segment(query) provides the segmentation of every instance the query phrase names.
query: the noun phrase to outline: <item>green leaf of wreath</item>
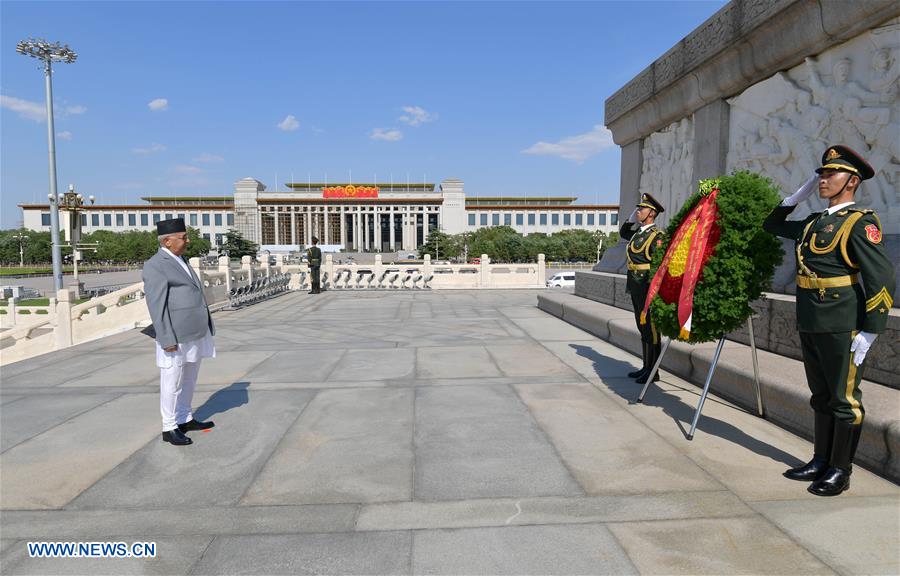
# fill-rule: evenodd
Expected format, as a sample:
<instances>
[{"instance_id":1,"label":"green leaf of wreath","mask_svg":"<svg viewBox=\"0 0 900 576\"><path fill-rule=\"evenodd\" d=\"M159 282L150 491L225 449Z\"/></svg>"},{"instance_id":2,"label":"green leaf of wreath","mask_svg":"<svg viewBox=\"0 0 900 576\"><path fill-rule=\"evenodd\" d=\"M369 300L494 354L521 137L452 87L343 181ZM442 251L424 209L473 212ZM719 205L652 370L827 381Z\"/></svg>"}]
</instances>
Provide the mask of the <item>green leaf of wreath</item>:
<instances>
[{"instance_id":1,"label":"green leaf of wreath","mask_svg":"<svg viewBox=\"0 0 900 576\"><path fill-rule=\"evenodd\" d=\"M739 171L730 175L699 182L698 191L688 199L669 224L666 231L666 249L685 217L701 198L709 194L715 186L720 190L716 199L718 211L717 223L721 230L718 244L704 267L694 291L692 325L688 342L698 343L718 340L725 334L740 327L752 312L749 304L760 297L769 287L775 268L782 260L783 250L777 238L761 229L763 220L780 201L780 195L769 179L747 171ZM659 332L673 339L678 338L680 328L677 315L677 303L666 304L657 293L651 305L652 318ZM652 266L654 275L660 264L666 250L656 250Z\"/></svg>"}]
</instances>

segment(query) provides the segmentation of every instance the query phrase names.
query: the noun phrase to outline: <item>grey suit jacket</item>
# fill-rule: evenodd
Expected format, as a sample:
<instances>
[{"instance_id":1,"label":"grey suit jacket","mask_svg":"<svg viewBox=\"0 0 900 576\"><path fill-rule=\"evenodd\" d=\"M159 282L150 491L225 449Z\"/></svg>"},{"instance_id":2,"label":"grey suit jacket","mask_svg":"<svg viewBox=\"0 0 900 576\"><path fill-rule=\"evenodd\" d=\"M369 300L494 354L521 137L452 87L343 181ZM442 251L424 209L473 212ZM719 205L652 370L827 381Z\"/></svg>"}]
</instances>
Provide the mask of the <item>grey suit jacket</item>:
<instances>
[{"instance_id":1,"label":"grey suit jacket","mask_svg":"<svg viewBox=\"0 0 900 576\"><path fill-rule=\"evenodd\" d=\"M142 274L144 285L145 298L155 333L155 339L163 348L180 343L184 343L205 337L207 329L214 335L214 326L199 280L192 269L190 277L172 255L161 249L145 263Z\"/></svg>"}]
</instances>

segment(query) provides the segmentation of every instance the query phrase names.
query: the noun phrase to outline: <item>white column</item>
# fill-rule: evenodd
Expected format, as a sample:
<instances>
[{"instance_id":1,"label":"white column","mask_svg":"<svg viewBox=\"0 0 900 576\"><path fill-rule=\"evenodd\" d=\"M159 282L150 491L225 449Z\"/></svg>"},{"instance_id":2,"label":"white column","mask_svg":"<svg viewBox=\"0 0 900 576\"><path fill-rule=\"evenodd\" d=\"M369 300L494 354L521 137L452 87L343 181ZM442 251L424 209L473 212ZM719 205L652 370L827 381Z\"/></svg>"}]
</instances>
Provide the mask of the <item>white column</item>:
<instances>
[{"instance_id":1,"label":"white column","mask_svg":"<svg viewBox=\"0 0 900 576\"><path fill-rule=\"evenodd\" d=\"M331 244L330 240L329 213L328 208L326 205L323 210L323 228L321 238L323 244Z\"/></svg>"},{"instance_id":2,"label":"white column","mask_svg":"<svg viewBox=\"0 0 900 576\"><path fill-rule=\"evenodd\" d=\"M280 233L279 226L280 214L277 210L273 213L274 215L275 237L275 243L276 245L280 244Z\"/></svg>"},{"instance_id":3,"label":"white column","mask_svg":"<svg viewBox=\"0 0 900 576\"><path fill-rule=\"evenodd\" d=\"M390 221L389 229L390 251L396 251L396 247L395 228L394 229L395 221L395 216L394 207L391 207L389 213L389 223Z\"/></svg>"},{"instance_id":4,"label":"white column","mask_svg":"<svg viewBox=\"0 0 900 576\"><path fill-rule=\"evenodd\" d=\"M429 225L430 215L427 209L423 209L423 244L427 243L429 235Z\"/></svg>"},{"instance_id":5,"label":"white column","mask_svg":"<svg viewBox=\"0 0 900 576\"><path fill-rule=\"evenodd\" d=\"M347 240L345 224L345 207L341 206L339 211L340 217L340 244L346 249Z\"/></svg>"},{"instance_id":6,"label":"white column","mask_svg":"<svg viewBox=\"0 0 900 576\"><path fill-rule=\"evenodd\" d=\"M311 214L308 210L309 208L307 207L307 212L304 213L305 225L304 235L305 237L304 244L308 246L311 244L311 238L312 234L311 227Z\"/></svg>"},{"instance_id":7,"label":"white column","mask_svg":"<svg viewBox=\"0 0 900 576\"><path fill-rule=\"evenodd\" d=\"M381 251L382 244L381 240L381 222L380 218L381 214L376 204L374 214L374 241L375 245L374 247L377 252Z\"/></svg>"},{"instance_id":8,"label":"white column","mask_svg":"<svg viewBox=\"0 0 900 576\"><path fill-rule=\"evenodd\" d=\"M369 218L369 212L363 212L363 242L364 250L368 250L370 248L369 229L370 231Z\"/></svg>"},{"instance_id":9,"label":"white column","mask_svg":"<svg viewBox=\"0 0 900 576\"><path fill-rule=\"evenodd\" d=\"M295 245L297 244L296 239L296 213L294 212L292 206L290 216L290 244Z\"/></svg>"},{"instance_id":10,"label":"white column","mask_svg":"<svg viewBox=\"0 0 900 576\"><path fill-rule=\"evenodd\" d=\"M354 251L361 252L360 233L360 214L355 207L352 215L353 223L353 245Z\"/></svg>"}]
</instances>

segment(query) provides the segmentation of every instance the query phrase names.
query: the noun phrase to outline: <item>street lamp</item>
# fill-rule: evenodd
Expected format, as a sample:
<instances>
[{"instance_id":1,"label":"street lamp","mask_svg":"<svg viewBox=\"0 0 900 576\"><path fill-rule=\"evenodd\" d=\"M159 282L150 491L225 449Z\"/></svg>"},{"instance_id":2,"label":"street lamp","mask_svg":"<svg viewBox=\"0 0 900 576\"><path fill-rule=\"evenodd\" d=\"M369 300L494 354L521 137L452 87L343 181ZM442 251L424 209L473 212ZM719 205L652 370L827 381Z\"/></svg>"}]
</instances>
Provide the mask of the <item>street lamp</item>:
<instances>
[{"instance_id":1,"label":"street lamp","mask_svg":"<svg viewBox=\"0 0 900 576\"><path fill-rule=\"evenodd\" d=\"M66 45L61 46L59 42L50 43L43 39L29 39L18 42L16 49L18 53L41 60L44 64L46 92L46 102L48 125L48 141L50 184L50 191L49 195L51 216L52 261L55 283L55 290L61 290L63 286L59 234L59 222L56 174L55 142L54 121L52 98L52 62L73 63L78 55Z\"/></svg>"},{"instance_id":2,"label":"street lamp","mask_svg":"<svg viewBox=\"0 0 900 576\"><path fill-rule=\"evenodd\" d=\"M69 215L68 229L69 231L69 241L72 249L73 271L73 283L80 294L80 287L78 279L78 261L81 257L80 249L85 248L91 248L96 249L96 245L84 246L80 245L81 235L81 215L80 213L83 209L85 198L80 194L76 193L74 185L70 184L67 192L59 195L57 205L60 210L68 211ZM95 201L95 197L91 194L87 199L92 206Z\"/></svg>"},{"instance_id":3,"label":"street lamp","mask_svg":"<svg viewBox=\"0 0 900 576\"><path fill-rule=\"evenodd\" d=\"M29 240L29 236L20 231L15 234L10 236L10 239L15 241L19 244L20 262L20 268L24 267L24 246Z\"/></svg>"}]
</instances>

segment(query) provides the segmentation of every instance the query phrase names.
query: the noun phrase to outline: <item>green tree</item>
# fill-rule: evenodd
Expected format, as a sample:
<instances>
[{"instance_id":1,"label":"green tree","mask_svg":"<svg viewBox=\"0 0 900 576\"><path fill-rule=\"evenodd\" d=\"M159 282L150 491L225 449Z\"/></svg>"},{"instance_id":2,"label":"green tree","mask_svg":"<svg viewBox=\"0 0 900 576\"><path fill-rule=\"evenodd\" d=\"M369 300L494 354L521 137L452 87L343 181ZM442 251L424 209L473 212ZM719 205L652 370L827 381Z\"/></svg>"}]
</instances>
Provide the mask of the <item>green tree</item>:
<instances>
[{"instance_id":1,"label":"green tree","mask_svg":"<svg viewBox=\"0 0 900 576\"><path fill-rule=\"evenodd\" d=\"M428 241L418 248L420 257L424 257L425 254L429 254L435 259L441 260L458 257L462 250L457 241L452 237L439 228L430 232L428 236Z\"/></svg>"},{"instance_id":2,"label":"green tree","mask_svg":"<svg viewBox=\"0 0 900 576\"><path fill-rule=\"evenodd\" d=\"M187 248L184 255L185 258L200 257L206 256L209 252L211 248L211 242L203 238L200 234L199 229L188 226L187 230L189 241Z\"/></svg>"},{"instance_id":3,"label":"green tree","mask_svg":"<svg viewBox=\"0 0 900 576\"><path fill-rule=\"evenodd\" d=\"M254 256L258 253L259 248L257 244L247 239L237 230L231 229L225 234L225 240L219 249L220 254L227 253L230 258L240 258L245 255Z\"/></svg>"}]
</instances>

